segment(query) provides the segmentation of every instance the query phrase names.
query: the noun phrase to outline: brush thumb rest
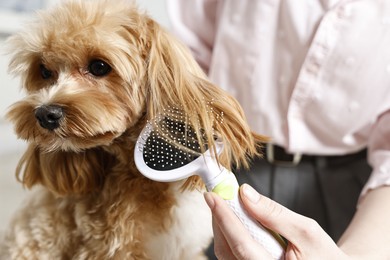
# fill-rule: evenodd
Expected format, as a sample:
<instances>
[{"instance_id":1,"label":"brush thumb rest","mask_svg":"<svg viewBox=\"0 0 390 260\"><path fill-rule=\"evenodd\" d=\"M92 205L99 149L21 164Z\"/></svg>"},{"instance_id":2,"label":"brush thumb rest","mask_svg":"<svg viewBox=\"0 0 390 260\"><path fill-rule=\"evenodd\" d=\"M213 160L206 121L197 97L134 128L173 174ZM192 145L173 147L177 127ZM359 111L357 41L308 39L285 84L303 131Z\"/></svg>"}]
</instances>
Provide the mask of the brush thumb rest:
<instances>
[{"instance_id":1,"label":"brush thumb rest","mask_svg":"<svg viewBox=\"0 0 390 260\"><path fill-rule=\"evenodd\" d=\"M222 167L223 168L220 174L215 178L205 185L208 190L216 193L224 199L250 233L252 237L268 251L274 259L284 259L284 250L286 246L282 238L277 234L264 228L260 223L250 216L244 208L239 197L239 185L235 176L233 173Z\"/></svg>"}]
</instances>

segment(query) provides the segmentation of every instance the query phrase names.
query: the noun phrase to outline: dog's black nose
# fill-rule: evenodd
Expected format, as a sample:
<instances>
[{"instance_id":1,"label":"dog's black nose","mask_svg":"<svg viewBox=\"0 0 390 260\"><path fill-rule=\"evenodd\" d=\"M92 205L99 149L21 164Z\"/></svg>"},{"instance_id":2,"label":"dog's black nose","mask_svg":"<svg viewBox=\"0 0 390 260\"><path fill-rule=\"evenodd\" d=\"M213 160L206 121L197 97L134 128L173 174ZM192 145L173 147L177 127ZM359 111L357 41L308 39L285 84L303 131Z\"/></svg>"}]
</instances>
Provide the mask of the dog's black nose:
<instances>
[{"instance_id":1,"label":"dog's black nose","mask_svg":"<svg viewBox=\"0 0 390 260\"><path fill-rule=\"evenodd\" d=\"M42 105L35 110L35 116L37 119L41 127L42 127L49 130L53 130L59 127L60 123L60 121L63 116L64 115L63 110L60 106L54 105Z\"/></svg>"}]
</instances>

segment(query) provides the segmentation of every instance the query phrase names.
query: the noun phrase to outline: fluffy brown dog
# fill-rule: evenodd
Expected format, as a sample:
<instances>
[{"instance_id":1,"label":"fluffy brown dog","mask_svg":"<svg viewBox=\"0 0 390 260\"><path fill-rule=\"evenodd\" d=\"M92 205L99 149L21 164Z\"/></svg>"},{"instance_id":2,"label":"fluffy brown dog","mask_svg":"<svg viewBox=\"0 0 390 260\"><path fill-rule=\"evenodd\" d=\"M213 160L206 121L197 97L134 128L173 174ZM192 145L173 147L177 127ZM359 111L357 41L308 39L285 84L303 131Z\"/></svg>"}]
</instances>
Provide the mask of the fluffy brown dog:
<instances>
[{"instance_id":1,"label":"fluffy brown dog","mask_svg":"<svg viewBox=\"0 0 390 260\"><path fill-rule=\"evenodd\" d=\"M146 179L136 169L133 158L135 143L140 132L148 120L152 119L166 107L179 105L189 116L194 128L205 132L210 146L216 134L225 144L220 160L223 165L247 165L249 157L256 154L257 143L261 138L250 131L237 101L209 82L188 51L176 40L145 14L139 12L131 3L113 1L70 1L46 12L41 12L35 22L28 25L25 31L11 37L12 57L9 70L20 77L27 97L11 106L7 116L13 124L18 137L27 141L29 145L17 168L17 176L25 186L34 190L27 202L15 215L2 247L1 257L16 259L195 259L204 257L203 251L208 245L212 236L210 213L203 199L204 186L198 177L192 177L181 182L169 183L159 183ZM216 115L224 116L216 121Z\"/></svg>"}]
</instances>

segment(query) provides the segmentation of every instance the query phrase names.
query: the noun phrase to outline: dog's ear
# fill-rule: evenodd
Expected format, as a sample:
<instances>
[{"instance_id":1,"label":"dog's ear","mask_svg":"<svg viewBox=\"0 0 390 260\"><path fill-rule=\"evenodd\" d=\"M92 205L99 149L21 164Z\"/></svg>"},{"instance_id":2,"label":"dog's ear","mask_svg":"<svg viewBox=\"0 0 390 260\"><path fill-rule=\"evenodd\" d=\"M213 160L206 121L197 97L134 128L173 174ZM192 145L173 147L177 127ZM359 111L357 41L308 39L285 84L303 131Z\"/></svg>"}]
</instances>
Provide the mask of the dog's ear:
<instances>
[{"instance_id":1,"label":"dog's ear","mask_svg":"<svg viewBox=\"0 0 390 260\"><path fill-rule=\"evenodd\" d=\"M41 184L59 196L84 194L99 189L103 184L105 174L111 166L112 160L106 153L98 149L90 149L80 153L68 152L43 152L37 147L31 144L21 159L17 167L16 172L18 180L22 182L26 188L30 188L37 184Z\"/></svg>"},{"instance_id":2,"label":"dog's ear","mask_svg":"<svg viewBox=\"0 0 390 260\"><path fill-rule=\"evenodd\" d=\"M267 140L263 136L253 133L250 129L240 105L232 96L210 82L185 46L156 23L150 22L150 48L147 72L149 86L148 93L148 113L151 118L162 112L161 108L179 106L188 117L191 124L198 133L207 133L207 143L213 144L216 132L224 145L223 151L219 158L224 165L229 168L233 162L236 167L243 166L248 166L249 158L258 155L259 145Z\"/></svg>"}]
</instances>

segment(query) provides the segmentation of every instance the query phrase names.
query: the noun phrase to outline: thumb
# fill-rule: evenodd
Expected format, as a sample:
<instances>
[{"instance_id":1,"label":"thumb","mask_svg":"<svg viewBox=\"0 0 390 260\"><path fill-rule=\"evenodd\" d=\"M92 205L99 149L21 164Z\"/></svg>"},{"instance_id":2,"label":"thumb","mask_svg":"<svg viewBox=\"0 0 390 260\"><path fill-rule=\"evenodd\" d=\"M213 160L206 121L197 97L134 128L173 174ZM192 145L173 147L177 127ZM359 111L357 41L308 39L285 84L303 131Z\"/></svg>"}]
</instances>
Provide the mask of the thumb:
<instances>
[{"instance_id":1,"label":"thumb","mask_svg":"<svg viewBox=\"0 0 390 260\"><path fill-rule=\"evenodd\" d=\"M314 220L298 214L288 209L276 202L264 196L260 195L257 191L247 184L243 184L240 189L240 196L244 206L248 213L266 227L280 234L292 243L296 245L311 244L316 240L311 236L315 236L321 229L319 225Z\"/></svg>"}]
</instances>

